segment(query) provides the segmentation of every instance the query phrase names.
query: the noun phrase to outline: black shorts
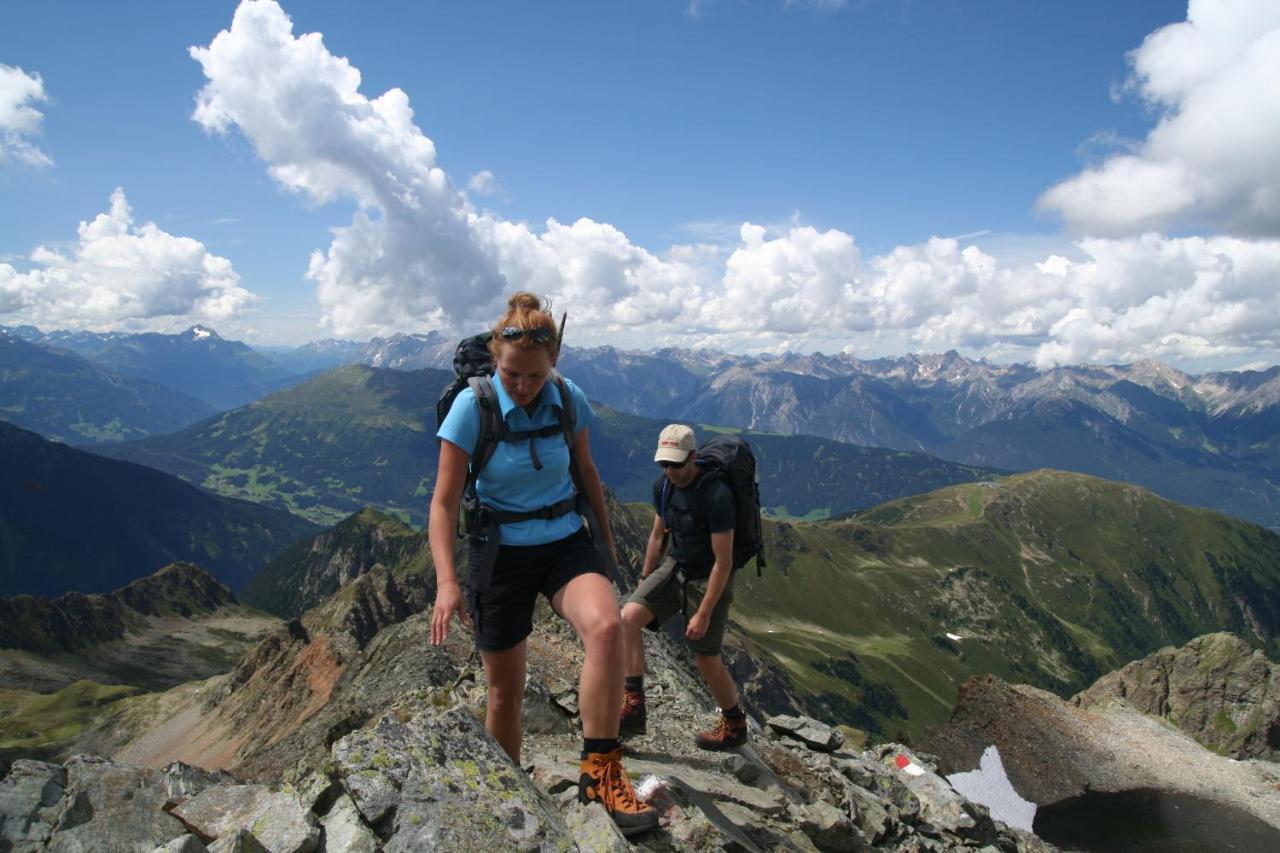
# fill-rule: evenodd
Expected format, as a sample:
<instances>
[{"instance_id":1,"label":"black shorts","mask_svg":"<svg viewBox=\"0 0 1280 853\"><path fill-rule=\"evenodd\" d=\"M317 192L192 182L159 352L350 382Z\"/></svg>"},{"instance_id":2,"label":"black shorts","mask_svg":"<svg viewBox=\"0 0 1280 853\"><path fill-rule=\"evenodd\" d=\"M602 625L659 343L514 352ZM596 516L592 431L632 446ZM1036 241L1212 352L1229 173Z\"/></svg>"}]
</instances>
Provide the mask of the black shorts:
<instances>
[{"instance_id":1,"label":"black shorts","mask_svg":"<svg viewBox=\"0 0 1280 853\"><path fill-rule=\"evenodd\" d=\"M478 564L482 549L474 546L470 550L466 601L472 619L476 646L483 651L501 651L515 647L531 633L533 613L538 593L542 593L549 600L569 581L582 574L595 573L608 576L605 565L585 526L577 532L560 540L540 545L526 546L503 545L499 547L487 590L476 590L474 580L479 575Z\"/></svg>"}]
</instances>

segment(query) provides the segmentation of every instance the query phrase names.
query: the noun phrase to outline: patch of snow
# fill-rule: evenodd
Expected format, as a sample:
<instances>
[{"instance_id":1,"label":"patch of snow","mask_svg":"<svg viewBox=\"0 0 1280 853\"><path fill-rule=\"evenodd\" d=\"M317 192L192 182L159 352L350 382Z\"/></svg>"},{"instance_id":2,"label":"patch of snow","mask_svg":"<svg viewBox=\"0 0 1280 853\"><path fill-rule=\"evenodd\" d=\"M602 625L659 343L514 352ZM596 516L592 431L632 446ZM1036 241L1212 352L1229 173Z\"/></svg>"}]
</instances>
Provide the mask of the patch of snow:
<instances>
[{"instance_id":1,"label":"patch of snow","mask_svg":"<svg viewBox=\"0 0 1280 853\"><path fill-rule=\"evenodd\" d=\"M953 641L960 641L964 639L962 636L948 632L946 634L947 638Z\"/></svg>"},{"instance_id":2,"label":"patch of snow","mask_svg":"<svg viewBox=\"0 0 1280 853\"><path fill-rule=\"evenodd\" d=\"M1010 826L1031 832L1036 810L1036 804L1023 799L1013 787L1006 774L997 747L991 744L983 753L977 770L952 774L945 778L961 794L970 800L989 807L993 819L1002 821Z\"/></svg>"}]
</instances>

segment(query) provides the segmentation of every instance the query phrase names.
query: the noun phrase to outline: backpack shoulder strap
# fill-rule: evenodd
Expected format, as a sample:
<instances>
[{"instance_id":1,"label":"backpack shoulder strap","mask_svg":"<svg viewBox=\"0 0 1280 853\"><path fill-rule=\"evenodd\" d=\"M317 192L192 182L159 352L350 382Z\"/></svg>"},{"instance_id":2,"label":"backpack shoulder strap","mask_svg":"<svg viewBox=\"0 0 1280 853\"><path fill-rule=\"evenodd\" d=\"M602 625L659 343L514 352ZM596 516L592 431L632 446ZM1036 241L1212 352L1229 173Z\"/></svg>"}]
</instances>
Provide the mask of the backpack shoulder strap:
<instances>
[{"instance_id":1,"label":"backpack shoulder strap","mask_svg":"<svg viewBox=\"0 0 1280 853\"><path fill-rule=\"evenodd\" d=\"M554 367L551 372L551 379L555 384L561 399L561 405L558 410L560 426L572 457L576 433L577 418L572 396L569 390L565 379Z\"/></svg>"},{"instance_id":2,"label":"backpack shoulder strap","mask_svg":"<svg viewBox=\"0 0 1280 853\"><path fill-rule=\"evenodd\" d=\"M506 430L492 377L485 374L468 378L468 386L472 389L479 414L479 433L476 446L473 451L469 467L469 479L474 480L492 457Z\"/></svg>"}]
</instances>

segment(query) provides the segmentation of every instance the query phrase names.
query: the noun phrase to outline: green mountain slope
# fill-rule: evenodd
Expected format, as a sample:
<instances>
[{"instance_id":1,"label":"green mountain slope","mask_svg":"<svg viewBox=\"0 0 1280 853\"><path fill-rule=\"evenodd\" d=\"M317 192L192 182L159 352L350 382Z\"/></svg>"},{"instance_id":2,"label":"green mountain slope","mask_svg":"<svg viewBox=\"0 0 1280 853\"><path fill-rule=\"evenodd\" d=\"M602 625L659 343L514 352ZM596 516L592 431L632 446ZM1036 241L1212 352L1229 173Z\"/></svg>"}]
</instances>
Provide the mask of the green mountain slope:
<instances>
[{"instance_id":1,"label":"green mountain slope","mask_svg":"<svg viewBox=\"0 0 1280 853\"><path fill-rule=\"evenodd\" d=\"M124 376L67 351L50 350L0 332L0 417L52 439L78 443L119 441L175 431L213 413L212 405L147 380Z\"/></svg>"},{"instance_id":2,"label":"green mountain slope","mask_svg":"<svg viewBox=\"0 0 1280 853\"><path fill-rule=\"evenodd\" d=\"M381 564L394 573L425 571L431 559L426 535L415 531L397 519L371 508L367 508L316 536L296 543L274 559L250 581L241 594L242 599L253 606L285 618L299 616L352 580Z\"/></svg>"},{"instance_id":3,"label":"green mountain slope","mask_svg":"<svg viewBox=\"0 0 1280 853\"><path fill-rule=\"evenodd\" d=\"M73 590L87 593L109 591L172 562L193 562L205 567L233 589L241 586L271 558L293 542L317 531L311 522L274 509L213 495L160 471L101 457L48 440L0 421L0 595L22 594L56 595Z\"/></svg>"},{"instance_id":4,"label":"green mountain slope","mask_svg":"<svg viewBox=\"0 0 1280 853\"><path fill-rule=\"evenodd\" d=\"M164 470L215 491L284 508L321 523L334 524L369 504L419 525L424 520L439 454L435 438L435 400L452 375L435 369L407 372L352 366L332 371L308 382L173 434L111 447L102 452ZM824 439L751 433L748 438L758 450L764 502L780 514L824 516L845 513L890 499L950 484L989 477L993 471L908 452L858 447ZM598 405L599 421L592 431L592 453L606 483L624 500L647 500L657 470L652 461L653 446L664 422L620 413Z\"/></svg>"},{"instance_id":5,"label":"green mountain slope","mask_svg":"<svg viewBox=\"0 0 1280 853\"><path fill-rule=\"evenodd\" d=\"M892 502L842 522L766 525L771 568L759 579L752 570L739 574L734 616L748 649L774 658L787 671L795 689L834 718L887 735L918 733L943 720L953 707L957 688L969 674L988 673L1069 695L1082 689L1103 673L1164 647L1213 631L1231 630L1273 654L1280 650L1280 535L1210 511L1179 506L1140 488L1064 472L1040 471L987 483L963 485Z\"/></svg>"},{"instance_id":6,"label":"green mountain slope","mask_svg":"<svg viewBox=\"0 0 1280 853\"><path fill-rule=\"evenodd\" d=\"M103 596L68 593L53 599L28 595L0 598L0 688L35 689L46 693L83 680L161 690L188 680L202 679L227 670L278 621L239 603L227 587L197 566L178 562Z\"/></svg>"}]
</instances>

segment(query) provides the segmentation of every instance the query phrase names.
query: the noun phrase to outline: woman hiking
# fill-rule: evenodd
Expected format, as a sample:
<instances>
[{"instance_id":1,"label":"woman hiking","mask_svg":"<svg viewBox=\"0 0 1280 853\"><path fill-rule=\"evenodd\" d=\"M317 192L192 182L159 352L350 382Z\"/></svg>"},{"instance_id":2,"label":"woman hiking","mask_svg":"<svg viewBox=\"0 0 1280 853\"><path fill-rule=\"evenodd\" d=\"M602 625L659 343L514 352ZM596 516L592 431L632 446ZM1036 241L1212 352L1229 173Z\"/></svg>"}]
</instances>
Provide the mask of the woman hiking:
<instances>
[{"instance_id":1,"label":"woman hiking","mask_svg":"<svg viewBox=\"0 0 1280 853\"><path fill-rule=\"evenodd\" d=\"M461 390L440 427L439 469L429 515L429 535L438 590L431 625L431 643L443 644L454 615L473 627L488 685L485 727L518 765L522 741L522 706L527 670L527 646L537 594L543 594L583 641L585 656L578 692L584 739L580 766L579 801L600 801L625 835L656 827L657 810L639 801L621 762L618 710L624 689L620 611L602 557L574 507L570 449L560 425L563 407L570 404L576 429L571 438L579 483L598 522L603 545L615 553L601 483L590 452L588 434L595 415L584 394L573 383L551 381L561 347L555 321L536 295L522 291L509 298L508 309L494 326L490 345L496 369L492 387L504 434L475 480L475 491L489 528L489 548L473 540L469 556L465 608L454 559L459 510L473 453L480 445L482 418L474 386ZM561 387L572 399L563 401Z\"/></svg>"}]
</instances>

